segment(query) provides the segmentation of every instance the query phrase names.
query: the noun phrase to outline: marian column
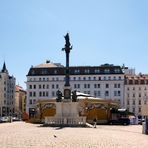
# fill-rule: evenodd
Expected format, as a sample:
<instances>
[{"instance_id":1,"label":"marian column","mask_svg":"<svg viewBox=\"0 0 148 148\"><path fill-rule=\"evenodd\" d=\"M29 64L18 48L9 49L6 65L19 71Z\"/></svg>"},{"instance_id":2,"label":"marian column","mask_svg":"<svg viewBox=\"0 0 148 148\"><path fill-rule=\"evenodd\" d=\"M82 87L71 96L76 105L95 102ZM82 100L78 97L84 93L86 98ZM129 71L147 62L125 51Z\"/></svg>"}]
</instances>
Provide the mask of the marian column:
<instances>
[{"instance_id":1,"label":"marian column","mask_svg":"<svg viewBox=\"0 0 148 148\"><path fill-rule=\"evenodd\" d=\"M69 34L68 33L64 36L65 40L65 47L61 50L65 51L66 55L66 65L65 78L64 93L64 99L69 100L71 100L71 89L69 81L70 79L69 63L69 57L70 51L72 48L71 44L70 43Z\"/></svg>"}]
</instances>

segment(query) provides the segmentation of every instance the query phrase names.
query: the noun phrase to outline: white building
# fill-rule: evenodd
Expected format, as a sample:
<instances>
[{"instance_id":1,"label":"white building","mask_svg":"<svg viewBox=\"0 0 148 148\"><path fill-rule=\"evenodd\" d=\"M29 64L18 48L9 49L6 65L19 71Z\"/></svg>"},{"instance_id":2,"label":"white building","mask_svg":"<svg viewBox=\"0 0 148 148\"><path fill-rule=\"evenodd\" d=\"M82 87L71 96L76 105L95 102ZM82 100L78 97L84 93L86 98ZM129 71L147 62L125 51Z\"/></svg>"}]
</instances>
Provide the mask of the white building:
<instances>
[{"instance_id":1,"label":"white building","mask_svg":"<svg viewBox=\"0 0 148 148\"><path fill-rule=\"evenodd\" d=\"M80 92L101 98L110 99L116 100L120 102L122 108L123 104L124 88L124 74L121 67L107 64L104 65L98 66L80 66L70 67L70 83L72 91L76 90ZM56 93L58 89L59 90L63 92L63 87L65 83L65 67L59 64L55 64L48 61L46 63L38 65L39 66L31 67L30 69L27 76L27 109L26 107L27 112L34 110L34 104L35 104L37 100L48 99L55 97L56 97Z\"/></svg>"},{"instance_id":2,"label":"white building","mask_svg":"<svg viewBox=\"0 0 148 148\"><path fill-rule=\"evenodd\" d=\"M15 79L14 77L9 75L8 70L7 71L6 66L4 62L2 70L0 72L0 116L12 115L14 113L14 109L15 93Z\"/></svg>"},{"instance_id":3,"label":"white building","mask_svg":"<svg viewBox=\"0 0 148 148\"><path fill-rule=\"evenodd\" d=\"M148 75L126 75L125 78L125 106L129 111L134 113L136 116L141 115L141 109L144 104L148 104Z\"/></svg>"}]
</instances>

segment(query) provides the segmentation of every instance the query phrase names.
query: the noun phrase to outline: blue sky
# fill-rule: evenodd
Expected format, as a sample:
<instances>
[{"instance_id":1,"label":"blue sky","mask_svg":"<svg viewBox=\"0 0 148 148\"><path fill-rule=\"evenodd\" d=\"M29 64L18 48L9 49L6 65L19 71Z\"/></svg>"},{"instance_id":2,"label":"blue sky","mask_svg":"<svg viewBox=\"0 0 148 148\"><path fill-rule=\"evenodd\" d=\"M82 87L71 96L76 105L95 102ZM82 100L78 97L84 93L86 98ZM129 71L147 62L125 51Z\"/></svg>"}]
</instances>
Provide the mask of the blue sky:
<instances>
[{"instance_id":1,"label":"blue sky","mask_svg":"<svg viewBox=\"0 0 148 148\"><path fill-rule=\"evenodd\" d=\"M5 59L5 61L10 74L16 77L16 83L21 85L25 88L26 75L28 72L31 65L37 65L44 62L47 58L53 62L65 64L65 53L61 51L65 43L63 36L69 31L71 44L73 45L73 49L70 54L70 65L90 65L95 66L106 63L117 65L121 65L124 63L126 66L135 68L137 73L141 72L144 73L148 73L148 29L148 0L0 0L0 63L1 69Z\"/></svg>"}]
</instances>

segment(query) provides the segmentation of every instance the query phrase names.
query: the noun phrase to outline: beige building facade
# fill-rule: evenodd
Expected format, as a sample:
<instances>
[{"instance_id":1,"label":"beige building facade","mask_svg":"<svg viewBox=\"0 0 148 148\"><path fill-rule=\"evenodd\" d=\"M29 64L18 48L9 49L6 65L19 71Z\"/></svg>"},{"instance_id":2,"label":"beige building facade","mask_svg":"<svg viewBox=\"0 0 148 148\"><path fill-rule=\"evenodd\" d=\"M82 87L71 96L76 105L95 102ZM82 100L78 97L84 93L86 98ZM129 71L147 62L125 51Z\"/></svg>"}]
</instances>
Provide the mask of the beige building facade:
<instances>
[{"instance_id":1,"label":"beige building facade","mask_svg":"<svg viewBox=\"0 0 148 148\"><path fill-rule=\"evenodd\" d=\"M141 116L141 114L142 106L148 104L148 75L126 75L125 78L125 94L124 98L125 102L125 106L129 111L134 113L137 116Z\"/></svg>"},{"instance_id":2,"label":"beige building facade","mask_svg":"<svg viewBox=\"0 0 148 148\"><path fill-rule=\"evenodd\" d=\"M15 114L17 117L21 117L24 112L26 112L26 92L21 86L17 85L16 84L15 95Z\"/></svg>"}]
</instances>

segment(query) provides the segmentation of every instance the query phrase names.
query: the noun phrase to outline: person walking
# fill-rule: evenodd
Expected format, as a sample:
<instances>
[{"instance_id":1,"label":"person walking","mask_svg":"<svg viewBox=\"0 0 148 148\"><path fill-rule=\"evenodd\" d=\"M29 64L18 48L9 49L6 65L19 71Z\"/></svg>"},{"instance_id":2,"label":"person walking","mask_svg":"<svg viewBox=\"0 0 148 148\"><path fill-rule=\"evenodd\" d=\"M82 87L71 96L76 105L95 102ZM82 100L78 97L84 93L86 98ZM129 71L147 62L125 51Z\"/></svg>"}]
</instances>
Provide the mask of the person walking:
<instances>
[{"instance_id":1,"label":"person walking","mask_svg":"<svg viewBox=\"0 0 148 148\"><path fill-rule=\"evenodd\" d=\"M97 120L95 117L93 121L94 123L94 128L96 128Z\"/></svg>"}]
</instances>

